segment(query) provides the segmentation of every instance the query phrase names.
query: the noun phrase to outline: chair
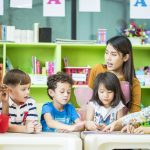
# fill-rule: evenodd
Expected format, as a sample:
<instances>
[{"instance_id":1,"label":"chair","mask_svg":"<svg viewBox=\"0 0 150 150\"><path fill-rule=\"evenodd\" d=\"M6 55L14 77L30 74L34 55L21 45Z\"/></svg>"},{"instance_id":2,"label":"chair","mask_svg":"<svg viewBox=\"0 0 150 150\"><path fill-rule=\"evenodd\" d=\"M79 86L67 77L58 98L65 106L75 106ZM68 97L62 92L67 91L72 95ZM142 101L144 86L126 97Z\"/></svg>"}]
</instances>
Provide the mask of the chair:
<instances>
[{"instance_id":1,"label":"chair","mask_svg":"<svg viewBox=\"0 0 150 150\"><path fill-rule=\"evenodd\" d=\"M120 83L123 94L125 98L125 103L127 104L130 100L130 83L127 81L120 81ZM125 116L128 112L129 111L128 108L125 108L124 110L124 114Z\"/></svg>"},{"instance_id":2,"label":"chair","mask_svg":"<svg viewBox=\"0 0 150 150\"><path fill-rule=\"evenodd\" d=\"M128 81L120 81L121 88L125 98L126 104L130 101L130 85Z\"/></svg>"},{"instance_id":3,"label":"chair","mask_svg":"<svg viewBox=\"0 0 150 150\"><path fill-rule=\"evenodd\" d=\"M88 103L92 96L93 92L93 90L91 88L87 87L78 87L74 89L74 93L77 103L77 104L81 107L77 110L80 116L81 120L85 120L86 118L86 109L87 109L86 107Z\"/></svg>"}]
</instances>

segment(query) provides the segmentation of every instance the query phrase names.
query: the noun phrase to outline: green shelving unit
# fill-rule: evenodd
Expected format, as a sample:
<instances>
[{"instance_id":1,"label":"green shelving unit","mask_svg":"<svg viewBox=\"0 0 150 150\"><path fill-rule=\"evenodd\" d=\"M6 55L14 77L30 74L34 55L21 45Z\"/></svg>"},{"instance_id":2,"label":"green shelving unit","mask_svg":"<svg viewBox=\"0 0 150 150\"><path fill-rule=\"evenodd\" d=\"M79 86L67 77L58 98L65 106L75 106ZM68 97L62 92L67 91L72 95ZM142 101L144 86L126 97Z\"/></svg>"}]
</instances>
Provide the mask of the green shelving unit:
<instances>
[{"instance_id":1,"label":"green shelving unit","mask_svg":"<svg viewBox=\"0 0 150 150\"><path fill-rule=\"evenodd\" d=\"M70 67L84 67L88 65L88 66L93 67L95 64L100 63L104 63L104 55L106 46L105 45L93 44L77 44L71 43L73 44L60 43L54 44L56 43L39 43L27 44L5 43L0 43L0 55L4 64L6 63L6 59L7 57L15 68L17 68L16 67L30 74L32 73L32 56L36 56L40 61L41 62L41 66L44 66L46 61L54 61L55 63L55 72L64 70L64 64L63 59L65 56L68 60L68 63ZM133 53L135 69L137 69L142 66L150 66L150 45L143 45L139 46L133 46ZM39 104L43 103L49 100L49 98L47 94L47 86L45 85L32 85L31 88L31 96L35 98ZM142 89L142 103L145 107L146 106L150 105L150 86L143 86ZM71 102L77 107L78 107L72 89L72 93ZM3 71L5 74L6 70L5 65Z\"/></svg>"},{"instance_id":2,"label":"green shelving unit","mask_svg":"<svg viewBox=\"0 0 150 150\"><path fill-rule=\"evenodd\" d=\"M140 45L136 46L133 46L133 55L135 68L136 70L140 68L141 67L146 66L150 66L150 45ZM142 103L145 106L149 106L150 104L150 86L141 86Z\"/></svg>"},{"instance_id":3,"label":"green shelving unit","mask_svg":"<svg viewBox=\"0 0 150 150\"><path fill-rule=\"evenodd\" d=\"M56 45L52 44L6 44L6 58L8 58L9 59L11 63L14 68L18 68L26 72L31 74L32 72L32 56L36 56L37 59L40 60L41 66L45 66L45 62L48 61L55 61L55 59Z\"/></svg>"},{"instance_id":4,"label":"green shelving unit","mask_svg":"<svg viewBox=\"0 0 150 150\"><path fill-rule=\"evenodd\" d=\"M105 48L104 44L103 46L94 44L88 44L90 45L82 44L65 44L61 46L61 58L67 57L68 59L68 65L71 66L80 67L84 67L88 65L88 66L93 67L95 64L100 63L104 63L104 58ZM63 65L62 63L62 70L64 66Z\"/></svg>"},{"instance_id":5,"label":"green shelving unit","mask_svg":"<svg viewBox=\"0 0 150 150\"><path fill-rule=\"evenodd\" d=\"M56 44L50 43L42 43L24 44L8 43L4 43L3 52L4 50L4 54L3 56L6 63L6 59L8 59L14 68L18 68L24 71L29 74L32 74L32 56L36 56L36 57L40 62L40 67L44 67L46 61L53 61L55 64L55 70L56 72L59 70L60 66L58 59L57 54L58 53L57 51ZM49 98L47 95L46 88L48 87L45 85L32 85L30 90L31 94L30 94L38 103L42 103L48 100ZM6 72L6 65L5 67L4 72Z\"/></svg>"}]
</instances>

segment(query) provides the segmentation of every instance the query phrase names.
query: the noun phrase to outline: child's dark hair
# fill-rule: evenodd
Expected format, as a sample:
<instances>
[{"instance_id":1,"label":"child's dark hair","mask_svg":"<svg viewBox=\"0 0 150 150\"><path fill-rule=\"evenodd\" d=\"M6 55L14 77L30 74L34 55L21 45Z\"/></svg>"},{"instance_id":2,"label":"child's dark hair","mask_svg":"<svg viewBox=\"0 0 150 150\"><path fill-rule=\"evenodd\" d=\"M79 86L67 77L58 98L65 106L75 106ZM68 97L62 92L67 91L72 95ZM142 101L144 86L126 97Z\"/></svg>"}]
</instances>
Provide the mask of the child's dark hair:
<instances>
[{"instance_id":1,"label":"child's dark hair","mask_svg":"<svg viewBox=\"0 0 150 150\"><path fill-rule=\"evenodd\" d=\"M62 72L59 72L53 75L48 77L47 82L47 92L51 99L53 98L49 95L48 90L50 89L54 91L57 87L57 83L59 82L64 83L68 83L72 86L73 85L73 81L71 77L67 74Z\"/></svg>"},{"instance_id":2,"label":"child's dark hair","mask_svg":"<svg viewBox=\"0 0 150 150\"><path fill-rule=\"evenodd\" d=\"M93 94L91 100L91 101L95 101L101 106L103 106L103 104L99 98L98 94L98 90L101 83L102 84L107 88L105 89L110 90L114 92L114 97L111 104L111 107L114 107L118 105L120 101L124 102L122 103L125 104L125 99L123 94L121 88L119 80L116 75L110 72L106 72L98 74L94 82Z\"/></svg>"},{"instance_id":3,"label":"child's dark hair","mask_svg":"<svg viewBox=\"0 0 150 150\"><path fill-rule=\"evenodd\" d=\"M29 75L22 71L18 69L13 69L9 71L8 71L4 77L3 82L4 84L8 85L17 86L18 84L23 85L31 83L31 80Z\"/></svg>"}]
</instances>

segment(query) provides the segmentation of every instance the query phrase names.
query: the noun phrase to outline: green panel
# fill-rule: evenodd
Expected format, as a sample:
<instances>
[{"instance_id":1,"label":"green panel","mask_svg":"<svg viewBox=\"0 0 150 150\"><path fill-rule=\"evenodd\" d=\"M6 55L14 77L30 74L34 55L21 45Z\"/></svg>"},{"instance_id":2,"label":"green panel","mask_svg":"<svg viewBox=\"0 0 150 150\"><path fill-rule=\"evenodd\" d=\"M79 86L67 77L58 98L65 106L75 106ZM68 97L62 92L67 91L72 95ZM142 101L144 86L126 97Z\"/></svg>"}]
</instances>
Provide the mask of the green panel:
<instances>
[{"instance_id":1,"label":"green panel","mask_svg":"<svg viewBox=\"0 0 150 150\"><path fill-rule=\"evenodd\" d=\"M28 73L32 73L32 56L36 56L39 61L40 61L41 65L41 67L44 67L46 61L54 61L55 51L55 46L45 45L47 44L43 45L37 44L38 45L22 44L9 44L11 45L7 45L6 50L6 55L12 64L14 68L18 68Z\"/></svg>"},{"instance_id":2,"label":"green panel","mask_svg":"<svg viewBox=\"0 0 150 150\"><path fill-rule=\"evenodd\" d=\"M30 96L34 98L36 101L37 110L39 119L40 120L41 113L42 107L43 104L47 102L51 101L47 94L47 88L38 88L40 87L36 88L34 87L32 88L31 88L30 92Z\"/></svg>"},{"instance_id":3,"label":"green panel","mask_svg":"<svg viewBox=\"0 0 150 150\"><path fill-rule=\"evenodd\" d=\"M69 102L72 103L77 109L79 107L76 101L76 99L74 93L74 87L72 90L71 97Z\"/></svg>"},{"instance_id":4,"label":"green panel","mask_svg":"<svg viewBox=\"0 0 150 150\"><path fill-rule=\"evenodd\" d=\"M145 106L150 106L150 88L148 89L149 88L146 88L142 89L142 104Z\"/></svg>"},{"instance_id":5,"label":"green panel","mask_svg":"<svg viewBox=\"0 0 150 150\"><path fill-rule=\"evenodd\" d=\"M30 92L30 96L34 98L35 99L37 103L44 103L50 101L50 99L47 94L47 88L31 88Z\"/></svg>"},{"instance_id":6,"label":"green panel","mask_svg":"<svg viewBox=\"0 0 150 150\"><path fill-rule=\"evenodd\" d=\"M134 46L133 49L133 55L134 61L135 69L139 69L137 68L145 66L150 66L150 46L138 46L140 47Z\"/></svg>"},{"instance_id":7,"label":"green panel","mask_svg":"<svg viewBox=\"0 0 150 150\"><path fill-rule=\"evenodd\" d=\"M146 66L150 66L150 45L143 45L139 46L133 46L133 55L135 68L136 70L140 68L141 67ZM145 106L149 106L150 104L150 87L141 87L142 104Z\"/></svg>"},{"instance_id":8,"label":"green panel","mask_svg":"<svg viewBox=\"0 0 150 150\"><path fill-rule=\"evenodd\" d=\"M68 62L69 66L74 66L79 67L83 66L83 67L88 65L92 67L96 64L100 63L104 63L104 58L105 46L93 45L63 45L62 48L62 60L63 62L63 58L66 57L68 58Z\"/></svg>"}]
</instances>

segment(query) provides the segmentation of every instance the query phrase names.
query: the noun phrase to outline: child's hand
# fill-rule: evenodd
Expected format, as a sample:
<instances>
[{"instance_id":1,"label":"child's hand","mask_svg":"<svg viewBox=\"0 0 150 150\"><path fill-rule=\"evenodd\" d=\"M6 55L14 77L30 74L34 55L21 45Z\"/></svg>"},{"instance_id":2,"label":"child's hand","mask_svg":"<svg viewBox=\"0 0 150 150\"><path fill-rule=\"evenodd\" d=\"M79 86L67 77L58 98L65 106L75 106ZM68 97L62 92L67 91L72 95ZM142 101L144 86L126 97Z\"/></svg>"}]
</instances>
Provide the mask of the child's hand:
<instances>
[{"instance_id":1,"label":"child's hand","mask_svg":"<svg viewBox=\"0 0 150 150\"><path fill-rule=\"evenodd\" d=\"M132 125L126 125L126 126L122 128L121 132L123 133L124 132L130 133L134 133L135 127Z\"/></svg>"},{"instance_id":2,"label":"child's hand","mask_svg":"<svg viewBox=\"0 0 150 150\"><path fill-rule=\"evenodd\" d=\"M122 121L120 120L116 120L118 121L115 121L109 125L108 125L101 131L105 132L108 132L117 131L122 129Z\"/></svg>"},{"instance_id":3,"label":"child's hand","mask_svg":"<svg viewBox=\"0 0 150 150\"><path fill-rule=\"evenodd\" d=\"M114 122L104 127L105 128L101 131L106 132L110 132L114 131L116 126L116 122Z\"/></svg>"},{"instance_id":4,"label":"child's hand","mask_svg":"<svg viewBox=\"0 0 150 150\"><path fill-rule=\"evenodd\" d=\"M35 123L34 126L34 133L40 133L42 131L42 127L40 123Z\"/></svg>"},{"instance_id":5,"label":"child's hand","mask_svg":"<svg viewBox=\"0 0 150 150\"><path fill-rule=\"evenodd\" d=\"M83 121L81 122L80 122L74 125L75 129L74 127L74 131L80 131L84 130L85 126L85 122Z\"/></svg>"},{"instance_id":6,"label":"child's hand","mask_svg":"<svg viewBox=\"0 0 150 150\"><path fill-rule=\"evenodd\" d=\"M33 121L31 121L27 123L26 126L26 131L24 132L29 133L34 133L35 122Z\"/></svg>"},{"instance_id":7,"label":"child's hand","mask_svg":"<svg viewBox=\"0 0 150 150\"><path fill-rule=\"evenodd\" d=\"M68 127L68 131L73 132L74 130L74 132L78 131L82 131L84 129L85 123L86 122L79 122L79 123L72 125L70 125L69 129Z\"/></svg>"},{"instance_id":8,"label":"child's hand","mask_svg":"<svg viewBox=\"0 0 150 150\"><path fill-rule=\"evenodd\" d=\"M146 134L150 134L150 127L145 127L141 126L139 127L134 130L134 133Z\"/></svg>"},{"instance_id":9,"label":"child's hand","mask_svg":"<svg viewBox=\"0 0 150 150\"><path fill-rule=\"evenodd\" d=\"M97 125L96 125L98 130L102 131L106 126L106 125L102 123L103 124Z\"/></svg>"},{"instance_id":10,"label":"child's hand","mask_svg":"<svg viewBox=\"0 0 150 150\"><path fill-rule=\"evenodd\" d=\"M87 130L89 130L93 131L97 130L97 127L95 123L93 122L95 121L86 121L86 125L85 125Z\"/></svg>"},{"instance_id":11,"label":"child's hand","mask_svg":"<svg viewBox=\"0 0 150 150\"><path fill-rule=\"evenodd\" d=\"M7 85L3 84L1 85L0 86L0 99L2 102L3 103L4 103L8 102L9 97L8 93L8 89Z\"/></svg>"}]
</instances>

